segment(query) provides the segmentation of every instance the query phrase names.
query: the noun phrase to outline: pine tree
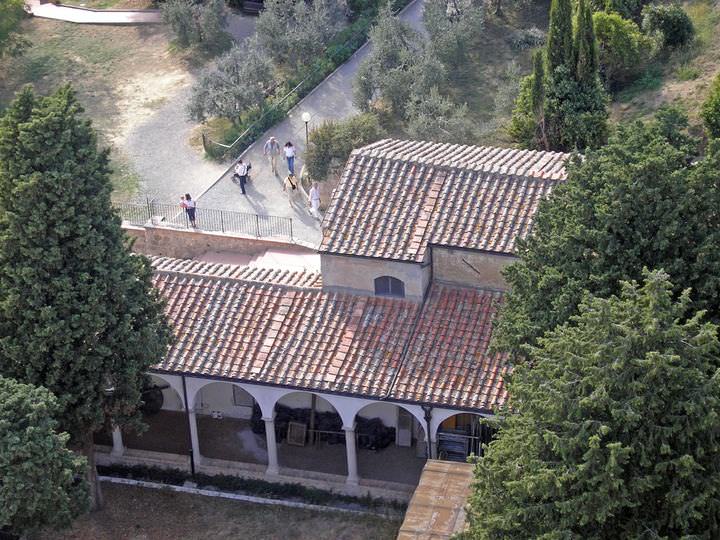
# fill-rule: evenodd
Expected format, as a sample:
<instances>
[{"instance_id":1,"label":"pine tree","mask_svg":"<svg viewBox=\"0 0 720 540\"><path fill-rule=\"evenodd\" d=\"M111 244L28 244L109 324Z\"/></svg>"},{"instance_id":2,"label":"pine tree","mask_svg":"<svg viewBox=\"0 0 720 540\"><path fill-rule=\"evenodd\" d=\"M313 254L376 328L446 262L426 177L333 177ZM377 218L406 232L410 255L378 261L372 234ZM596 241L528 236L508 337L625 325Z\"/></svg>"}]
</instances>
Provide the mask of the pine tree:
<instances>
[{"instance_id":1,"label":"pine tree","mask_svg":"<svg viewBox=\"0 0 720 540\"><path fill-rule=\"evenodd\" d=\"M691 289L676 298L672 291L684 284L670 283L663 272L644 272L642 285L632 282L623 283L618 297L585 299L576 318L553 330L526 351L533 364L516 368L509 385L510 402L498 435L478 462L473 494L470 501L470 531L462 538L484 540L503 538L524 539L565 539L720 538L720 459L720 386L717 381L720 358L717 325L705 322L702 314L689 310Z\"/></svg>"},{"instance_id":2,"label":"pine tree","mask_svg":"<svg viewBox=\"0 0 720 540\"><path fill-rule=\"evenodd\" d=\"M597 84L598 74L599 70L596 39L593 24L592 12L590 4L585 0L578 0L578 4L576 16L574 43L575 75L577 82L586 87Z\"/></svg>"},{"instance_id":3,"label":"pine tree","mask_svg":"<svg viewBox=\"0 0 720 540\"><path fill-rule=\"evenodd\" d=\"M572 67L574 58L573 49L573 33L572 0L552 0L550 11L550 18L548 35L546 49L546 54L548 69L548 73L552 74L558 66Z\"/></svg>"},{"instance_id":4,"label":"pine tree","mask_svg":"<svg viewBox=\"0 0 720 540\"><path fill-rule=\"evenodd\" d=\"M50 97L37 97L29 87L21 92L0 121L0 263L0 373L21 382L45 387L57 397L60 425L82 449L88 460L88 476L95 505L101 503L94 465L93 432L113 425L140 425L138 409L146 370L165 354L170 337L162 311L162 305L150 282L151 272L146 258L130 255L118 216L111 210L108 150L98 151L96 136L70 86L63 87Z\"/></svg>"}]
</instances>

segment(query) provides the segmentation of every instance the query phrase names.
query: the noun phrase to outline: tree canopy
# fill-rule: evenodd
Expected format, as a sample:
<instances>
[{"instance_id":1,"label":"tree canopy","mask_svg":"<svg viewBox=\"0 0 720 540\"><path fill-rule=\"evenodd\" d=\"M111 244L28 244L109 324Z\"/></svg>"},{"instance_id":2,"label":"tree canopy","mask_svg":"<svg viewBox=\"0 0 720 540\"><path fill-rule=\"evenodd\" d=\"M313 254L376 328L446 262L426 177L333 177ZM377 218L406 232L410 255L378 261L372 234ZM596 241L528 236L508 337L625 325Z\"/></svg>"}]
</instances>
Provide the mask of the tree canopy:
<instances>
[{"instance_id":1,"label":"tree canopy","mask_svg":"<svg viewBox=\"0 0 720 540\"><path fill-rule=\"evenodd\" d=\"M90 462L89 473L94 474L92 433L113 423L140 425L138 409L146 370L165 354L170 337L157 291L151 286L149 262L143 257L131 255L118 217L111 207L108 150L98 151L96 135L69 85L48 97L37 97L29 87L20 92L0 121L0 269L0 374L49 389L57 398L59 424L84 450Z\"/></svg>"},{"instance_id":2,"label":"tree canopy","mask_svg":"<svg viewBox=\"0 0 720 540\"><path fill-rule=\"evenodd\" d=\"M57 401L46 389L25 384L0 376L0 531L22 534L47 526L57 529L66 526L85 508L87 499L87 487L82 478L86 462L66 447L69 436L64 433L57 433L58 422L53 418L59 408Z\"/></svg>"},{"instance_id":3,"label":"tree canopy","mask_svg":"<svg viewBox=\"0 0 720 540\"><path fill-rule=\"evenodd\" d=\"M706 309L714 321L720 313L720 197L720 145L711 145L705 158L696 163L691 162L696 142L689 138L684 129L688 120L673 109L664 110L651 122L620 126L607 145L569 163L567 182L557 185L551 197L540 205L530 237L518 242L517 251L520 260L507 268L505 275L511 291L506 296L494 337L496 347L518 353L524 343L534 344L538 338L574 315L585 291L604 297L617 293L620 280L639 279L643 268L663 268L677 286L676 292L690 286L695 309Z\"/></svg>"},{"instance_id":4,"label":"tree canopy","mask_svg":"<svg viewBox=\"0 0 720 540\"><path fill-rule=\"evenodd\" d=\"M572 321L552 331L527 351L533 365L518 366L509 385L511 400L499 433L478 462L470 515L471 531L466 538L480 539L503 538L528 539L717 538L720 534L720 387L718 326L703 321L703 313L687 312L693 303L687 290L676 299L673 286L662 271L644 274L645 284L623 283L619 296L607 299L587 298Z\"/></svg>"},{"instance_id":5,"label":"tree canopy","mask_svg":"<svg viewBox=\"0 0 720 540\"><path fill-rule=\"evenodd\" d=\"M5 55L16 55L21 53L29 43L20 33L19 28L22 19L25 15L24 8L24 0L3 0L0 4L0 59Z\"/></svg>"}]
</instances>

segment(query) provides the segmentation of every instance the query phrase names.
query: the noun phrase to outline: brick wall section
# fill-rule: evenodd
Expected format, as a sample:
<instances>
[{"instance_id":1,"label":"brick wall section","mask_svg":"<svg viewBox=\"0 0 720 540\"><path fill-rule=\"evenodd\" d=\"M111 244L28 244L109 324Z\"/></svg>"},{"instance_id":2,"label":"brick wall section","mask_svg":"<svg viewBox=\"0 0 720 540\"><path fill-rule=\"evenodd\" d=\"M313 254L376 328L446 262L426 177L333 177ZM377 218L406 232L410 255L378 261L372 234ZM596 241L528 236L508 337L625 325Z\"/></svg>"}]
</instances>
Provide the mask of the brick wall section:
<instances>
[{"instance_id":1,"label":"brick wall section","mask_svg":"<svg viewBox=\"0 0 720 540\"><path fill-rule=\"evenodd\" d=\"M177 258L193 258L208 252L230 252L251 255L260 254L269 249L285 249L290 248L295 251L307 249L308 253L316 253L316 250L301 244L266 238L245 237L218 233L164 227L123 225L123 228L130 237L135 239L133 247L133 251L144 254Z\"/></svg>"},{"instance_id":2,"label":"brick wall section","mask_svg":"<svg viewBox=\"0 0 720 540\"><path fill-rule=\"evenodd\" d=\"M508 286L501 273L505 267L515 261L515 257L505 256L459 249L432 246L433 277L439 281L498 290L507 290Z\"/></svg>"},{"instance_id":3,"label":"brick wall section","mask_svg":"<svg viewBox=\"0 0 720 540\"><path fill-rule=\"evenodd\" d=\"M406 298L417 302L421 301L431 278L431 265L424 266L418 263L394 261L357 257L332 255L323 253L321 257L321 271L324 289L355 294L374 295L374 279L381 276L392 276L404 282Z\"/></svg>"}]
</instances>

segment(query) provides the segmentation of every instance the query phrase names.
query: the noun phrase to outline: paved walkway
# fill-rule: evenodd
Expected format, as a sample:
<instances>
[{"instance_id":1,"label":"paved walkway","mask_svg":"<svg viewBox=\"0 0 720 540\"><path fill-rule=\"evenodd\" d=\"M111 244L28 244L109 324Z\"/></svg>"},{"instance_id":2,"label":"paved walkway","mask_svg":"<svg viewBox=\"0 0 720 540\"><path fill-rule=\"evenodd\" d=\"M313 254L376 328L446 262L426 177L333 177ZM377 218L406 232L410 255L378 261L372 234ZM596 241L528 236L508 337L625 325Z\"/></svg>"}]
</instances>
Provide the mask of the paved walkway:
<instances>
[{"instance_id":1,"label":"paved walkway","mask_svg":"<svg viewBox=\"0 0 720 540\"><path fill-rule=\"evenodd\" d=\"M242 154L243 159L253 164L252 181L247 188L247 196L242 195L239 187L231 181L231 171L226 171L200 198L200 205L207 207L280 216L293 218L293 228L295 237L318 246L321 239L319 222L307 213L305 200L291 206L286 195L282 190L282 179L273 175L262 151L264 143L270 135L274 135L282 145L289 140L295 145L298 155L295 166L296 172L300 171L303 165L303 156L305 148L305 126L300 117L305 111L311 114L310 128L320 125L324 120L346 118L358 112L352 103L352 84L360 63L370 51L369 45L365 45L355 53L351 59L340 67L290 111L287 118L264 134ZM404 9L400 17L416 29L422 31L422 16L423 0L416 0ZM282 176L288 171L279 157L278 169Z\"/></svg>"},{"instance_id":2,"label":"paved walkway","mask_svg":"<svg viewBox=\"0 0 720 540\"><path fill-rule=\"evenodd\" d=\"M82 24L136 25L141 24L157 24L162 22L160 10L97 10L73 6L57 5L50 3L40 3L40 0L26 0L26 10L34 16L44 18Z\"/></svg>"}]
</instances>

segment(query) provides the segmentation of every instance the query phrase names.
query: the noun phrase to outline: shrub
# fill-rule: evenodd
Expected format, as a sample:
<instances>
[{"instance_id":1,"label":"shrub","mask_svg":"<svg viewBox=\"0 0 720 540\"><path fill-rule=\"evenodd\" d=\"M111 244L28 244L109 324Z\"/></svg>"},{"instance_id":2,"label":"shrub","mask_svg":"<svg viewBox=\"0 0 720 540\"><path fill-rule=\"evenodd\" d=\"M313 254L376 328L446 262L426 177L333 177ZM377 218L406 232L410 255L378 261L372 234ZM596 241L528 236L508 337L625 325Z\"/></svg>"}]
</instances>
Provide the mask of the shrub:
<instances>
[{"instance_id":1,"label":"shrub","mask_svg":"<svg viewBox=\"0 0 720 540\"><path fill-rule=\"evenodd\" d=\"M598 46L599 60L601 74L607 87L611 89L617 89L642 73L652 53L652 40L643 34L635 23L622 17L615 13L597 12L592 15Z\"/></svg>"},{"instance_id":2,"label":"shrub","mask_svg":"<svg viewBox=\"0 0 720 540\"><path fill-rule=\"evenodd\" d=\"M686 45L692 40L695 30L690 18L680 5L676 4L670 5L647 5L643 10L642 28L646 33L657 35L661 38L663 46L668 47L676 47Z\"/></svg>"},{"instance_id":3,"label":"shrub","mask_svg":"<svg viewBox=\"0 0 720 540\"><path fill-rule=\"evenodd\" d=\"M714 80L711 86L710 92L706 100L703 104L701 114L705 128L709 136L715 138L720 137L720 73Z\"/></svg>"},{"instance_id":4,"label":"shrub","mask_svg":"<svg viewBox=\"0 0 720 540\"><path fill-rule=\"evenodd\" d=\"M458 105L448 98L440 94L437 88L432 88L430 92L426 94L414 95L408 105L406 114L407 118L407 133L412 139L462 144L472 144L474 137L474 125L469 118L467 105Z\"/></svg>"},{"instance_id":5,"label":"shrub","mask_svg":"<svg viewBox=\"0 0 720 540\"><path fill-rule=\"evenodd\" d=\"M324 180L337 167L342 167L354 148L361 147L381 139L386 135L381 127L377 117L370 113L363 113L342 121L327 121L310 133L309 140L309 146L306 157L309 175L316 180Z\"/></svg>"},{"instance_id":6,"label":"shrub","mask_svg":"<svg viewBox=\"0 0 720 540\"><path fill-rule=\"evenodd\" d=\"M534 26L526 29L518 29L511 32L507 38L507 41L512 48L519 51L530 49L544 45L546 38L546 33L538 28Z\"/></svg>"},{"instance_id":7,"label":"shrub","mask_svg":"<svg viewBox=\"0 0 720 540\"><path fill-rule=\"evenodd\" d=\"M223 0L210 0L199 5L189 0L168 0L162 4L161 9L164 22L170 26L178 45L184 48L201 44L208 49L215 49L229 41L224 30L227 17L227 11Z\"/></svg>"}]
</instances>

